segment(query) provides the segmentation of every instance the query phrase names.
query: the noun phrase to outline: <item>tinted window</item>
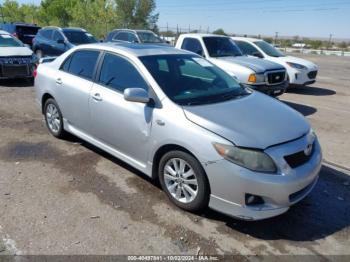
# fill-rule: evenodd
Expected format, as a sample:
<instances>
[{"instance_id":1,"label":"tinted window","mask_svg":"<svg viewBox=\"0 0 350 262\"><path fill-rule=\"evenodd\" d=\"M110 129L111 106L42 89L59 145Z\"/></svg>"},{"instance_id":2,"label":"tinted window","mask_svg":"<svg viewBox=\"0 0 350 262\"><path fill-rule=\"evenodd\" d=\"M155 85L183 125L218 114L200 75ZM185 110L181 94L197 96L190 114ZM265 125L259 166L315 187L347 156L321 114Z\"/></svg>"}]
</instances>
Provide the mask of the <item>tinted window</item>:
<instances>
[{"instance_id":1,"label":"tinted window","mask_svg":"<svg viewBox=\"0 0 350 262\"><path fill-rule=\"evenodd\" d=\"M143 43L161 43L163 42L157 35L152 32L142 32L142 31L137 33L139 37Z\"/></svg>"},{"instance_id":2,"label":"tinted window","mask_svg":"<svg viewBox=\"0 0 350 262\"><path fill-rule=\"evenodd\" d=\"M51 39L53 31L54 30L44 30L40 31L40 34L44 37L48 39Z\"/></svg>"},{"instance_id":3,"label":"tinted window","mask_svg":"<svg viewBox=\"0 0 350 262\"><path fill-rule=\"evenodd\" d=\"M148 90L148 86L143 78L137 70L130 62L123 58L118 56L107 53L104 58L100 73L99 82L103 85L110 87L118 91L123 92L126 88L130 88L134 87L141 88Z\"/></svg>"},{"instance_id":4,"label":"tinted window","mask_svg":"<svg viewBox=\"0 0 350 262\"><path fill-rule=\"evenodd\" d=\"M88 79L92 79L93 77L94 69L99 55L99 51L77 51L72 54L72 55L61 67L61 69L72 74L83 77Z\"/></svg>"},{"instance_id":5,"label":"tinted window","mask_svg":"<svg viewBox=\"0 0 350 262\"><path fill-rule=\"evenodd\" d=\"M274 47L270 44L264 41L257 41L255 42L254 42L260 49L268 55L274 57L284 57L285 55L280 51Z\"/></svg>"},{"instance_id":6,"label":"tinted window","mask_svg":"<svg viewBox=\"0 0 350 262\"><path fill-rule=\"evenodd\" d=\"M128 33L124 32L119 32L121 33L117 33L113 39L113 40L128 41L129 39Z\"/></svg>"},{"instance_id":7,"label":"tinted window","mask_svg":"<svg viewBox=\"0 0 350 262\"><path fill-rule=\"evenodd\" d=\"M247 55L253 55L255 53L260 53L254 46L246 42L242 41L235 41L237 40L234 41L243 53Z\"/></svg>"},{"instance_id":8,"label":"tinted window","mask_svg":"<svg viewBox=\"0 0 350 262\"><path fill-rule=\"evenodd\" d=\"M64 35L66 36L69 42L77 45L82 44L96 43L97 41L92 34L91 34L84 31L63 30Z\"/></svg>"},{"instance_id":9,"label":"tinted window","mask_svg":"<svg viewBox=\"0 0 350 262\"><path fill-rule=\"evenodd\" d=\"M61 33L57 31L54 31L53 38L54 41L60 40L64 40L64 39Z\"/></svg>"},{"instance_id":10,"label":"tinted window","mask_svg":"<svg viewBox=\"0 0 350 262\"><path fill-rule=\"evenodd\" d=\"M139 58L152 75L164 92L171 100L180 105L192 105L216 103L236 98L243 95L249 94L235 79L222 70L201 57L190 55L157 55L155 56L146 56ZM167 63L166 67L169 71L164 70L164 63Z\"/></svg>"},{"instance_id":11,"label":"tinted window","mask_svg":"<svg viewBox=\"0 0 350 262\"><path fill-rule=\"evenodd\" d=\"M19 34L28 35L36 35L39 29L40 29L39 27L23 26L16 26L16 30Z\"/></svg>"},{"instance_id":12,"label":"tinted window","mask_svg":"<svg viewBox=\"0 0 350 262\"><path fill-rule=\"evenodd\" d=\"M201 55L203 54L203 50L201 44L199 40L192 38L185 38L182 44L182 47L180 48L187 50Z\"/></svg>"},{"instance_id":13,"label":"tinted window","mask_svg":"<svg viewBox=\"0 0 350 262\"><path fill-rule=\"evenodd\" d=\"M204 37L203 40L205 44L210 56L213 57L218 57L237 56L242 56L241 52L237 46L233 41L232 39L224 37Z\"/></svg>"}]
</instances>

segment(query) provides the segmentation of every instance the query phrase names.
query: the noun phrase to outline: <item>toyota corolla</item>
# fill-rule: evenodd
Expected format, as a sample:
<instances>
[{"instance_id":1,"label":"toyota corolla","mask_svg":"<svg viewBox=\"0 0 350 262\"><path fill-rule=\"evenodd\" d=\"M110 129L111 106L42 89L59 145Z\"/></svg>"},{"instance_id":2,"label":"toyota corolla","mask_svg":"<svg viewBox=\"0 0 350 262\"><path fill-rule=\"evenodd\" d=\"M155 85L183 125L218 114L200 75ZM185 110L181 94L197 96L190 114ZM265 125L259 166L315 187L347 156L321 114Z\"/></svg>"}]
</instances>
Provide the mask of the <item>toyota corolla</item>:
<instances>
[{"instance_id":1,"label":"toyota corolla","mask_svg":"<svg viewBox=\"0 0 350 262\"><path fill-rule=\"evenodd\" d=\"M242 86L232 77L216 66L196 54L170 47L134 44L94 44L75 47L54 60L39 65L36 73L35 86L37 99L51 134L59 138L69 132L102 149L155 179L159 179L163 189L171 201L181 208L190 211L197 211L207 207L241 219L252 220L264 219L284 213L288 208L308 195L317 182L322 157L321 150L317 137L303 116L288 106L270 97Z\"/></svg>"}]
</instances>

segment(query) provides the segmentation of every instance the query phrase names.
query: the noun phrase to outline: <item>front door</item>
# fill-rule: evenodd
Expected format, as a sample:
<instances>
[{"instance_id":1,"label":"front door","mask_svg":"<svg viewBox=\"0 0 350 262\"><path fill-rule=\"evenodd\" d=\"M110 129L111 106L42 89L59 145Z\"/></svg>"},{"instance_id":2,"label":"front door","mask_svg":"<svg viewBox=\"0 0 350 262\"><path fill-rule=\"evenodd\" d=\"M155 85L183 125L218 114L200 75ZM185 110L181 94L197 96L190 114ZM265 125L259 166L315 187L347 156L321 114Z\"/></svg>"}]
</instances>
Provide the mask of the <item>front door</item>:
<instances>
[{"instance_id":1,"label":"front door","mask_svg":"<svg viewBox=\"0 0 350 262\"><path fill-rule=\"evenodd\" d=\"M123 93L126 88L138 87L148 90L148 86L146 82L134 65L130 61L123 57L108 53L106 53L103 60L99 77L97 83L93 85L89 102L91 115L91 122L93 126L93 135L99 140L112 147L119 152L121 156L137 165L141 168L145 168L147 163L148 147L148 143L150 143L150 137L153 108L147 104L125 101Z\"/></svg>"}]
</instances>

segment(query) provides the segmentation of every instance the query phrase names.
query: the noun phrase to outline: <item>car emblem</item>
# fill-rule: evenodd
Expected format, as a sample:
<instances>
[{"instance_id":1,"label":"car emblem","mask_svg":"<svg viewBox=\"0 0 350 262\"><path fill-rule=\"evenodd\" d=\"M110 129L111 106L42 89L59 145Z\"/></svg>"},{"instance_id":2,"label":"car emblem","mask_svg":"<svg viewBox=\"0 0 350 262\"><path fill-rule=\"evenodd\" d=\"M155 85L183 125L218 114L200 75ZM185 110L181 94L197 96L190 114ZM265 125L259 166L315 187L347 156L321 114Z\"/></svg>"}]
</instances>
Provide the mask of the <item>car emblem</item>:
<instances>
[{"instance_id":1,"label":"car emblem","mask_svg":"<svg viewBox=\"0 0 350 262\"><path fill-rule=\"evenodd\" d=\"M280 79L280 76L276 76L275 79L278 80Z\"/></svg>"},{"instance_id":2,"label":"car emblem","mask_svg":"<svg viewBox=\"0 0 350 262\"><path fill-rule=\"evenodd\" d=\"M312 144L308 144L305 150L304 151L304 152L306 156L310 156L311 152L312 152L313 146Z\"/></svg>"}]
</instances>

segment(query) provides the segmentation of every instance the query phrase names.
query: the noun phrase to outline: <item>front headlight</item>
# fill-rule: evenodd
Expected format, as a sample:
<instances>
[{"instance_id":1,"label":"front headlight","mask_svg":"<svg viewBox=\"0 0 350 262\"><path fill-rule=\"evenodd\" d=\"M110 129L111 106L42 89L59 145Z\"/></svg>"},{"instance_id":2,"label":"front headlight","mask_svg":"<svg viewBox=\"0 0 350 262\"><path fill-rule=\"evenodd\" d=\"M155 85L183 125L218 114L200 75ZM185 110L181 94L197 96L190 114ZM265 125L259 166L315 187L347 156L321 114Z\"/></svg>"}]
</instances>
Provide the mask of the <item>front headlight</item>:
<instances>
[{"instance_id":1,"label":"front headlight","mask_svg":"<svg viewBox=\"0 0 350 262\"><path fill-rule=\"evenodd\" d=\"M248 82L251 83L261 83L265 82L265 76L262 74L250 74L248 78Z\"/></svg>"},{"instance_id":2,"label":"front headlight","mask_svg":"<svg viewBox=\"0 0 350 262\"><path fill-rule=\"evenodd\" d=\"M308 69L306 67L300 64L290 62L286 62L290 67L301 70Z\"/></svg>"},{"instance_id":3,"label":"front headlight","mask_svg":"<svg viewBox=\"0 0 350 262\"><path fill-rule=\"evenodd\" d=\"M231 145L227 145L218 143L213 143L213 145L216 150L223 158L236 164L246 168L254 171L261 172L276 173L277 169L275 164L271 158L265 153L261 151L241 148Z\"/></svg>"}]
</instances>

